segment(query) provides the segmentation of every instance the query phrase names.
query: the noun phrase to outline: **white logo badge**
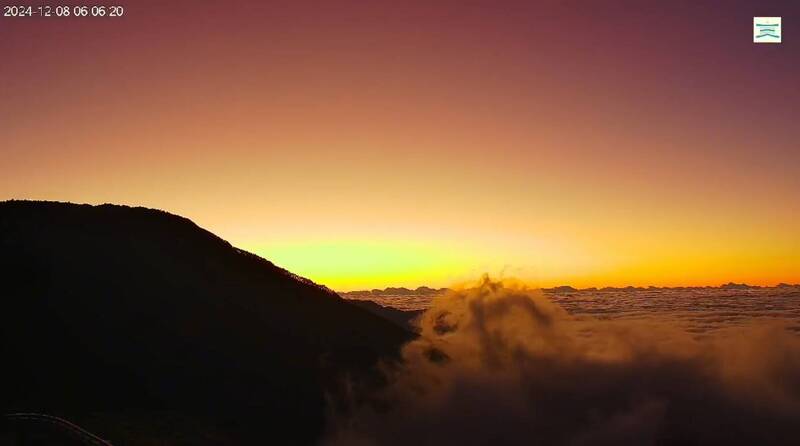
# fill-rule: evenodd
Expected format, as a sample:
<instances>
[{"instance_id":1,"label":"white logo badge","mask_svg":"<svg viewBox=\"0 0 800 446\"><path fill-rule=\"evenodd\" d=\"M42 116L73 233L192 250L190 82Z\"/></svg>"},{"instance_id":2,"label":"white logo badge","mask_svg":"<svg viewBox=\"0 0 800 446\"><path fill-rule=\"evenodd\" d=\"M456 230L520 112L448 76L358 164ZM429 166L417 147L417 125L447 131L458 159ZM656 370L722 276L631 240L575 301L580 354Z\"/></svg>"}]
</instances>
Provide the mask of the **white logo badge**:
<instances>
[{"instance_id":1,"label":"white logo badge","mask_svg":"<svg viewBox=\"0 0 800 446\"><path fill-rule=\"evenodd\" d=\"M781 17L754 17L753 22L753 41L756 43L781 43L782 30L781 27Z\"/></svg>"}]
</instances>

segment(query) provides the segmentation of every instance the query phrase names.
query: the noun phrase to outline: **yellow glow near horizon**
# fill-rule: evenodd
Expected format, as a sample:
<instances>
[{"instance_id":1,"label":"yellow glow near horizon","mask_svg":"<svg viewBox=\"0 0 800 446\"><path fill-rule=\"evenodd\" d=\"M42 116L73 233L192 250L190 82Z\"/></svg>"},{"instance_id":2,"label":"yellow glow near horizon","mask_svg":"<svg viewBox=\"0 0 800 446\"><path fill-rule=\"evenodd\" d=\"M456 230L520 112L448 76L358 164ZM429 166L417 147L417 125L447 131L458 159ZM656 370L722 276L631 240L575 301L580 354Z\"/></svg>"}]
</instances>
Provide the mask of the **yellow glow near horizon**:
<instances>
[{"instance_id":1,"label":"yellow glow near horizon","mask_svg":"<svg viewBox=\"0 0 800 446\"><path fill-rule=\"evenodd\" d=\"M254 252L295 273L339 291L348 291L358 289L384 288L393 284L409 285L416 284L439 284L452 283L466 279L470 271L470 263L478 261L458 254L452 250L444 250L422 243L411 241L398 242L363 240L348 240L344 241L329 241L286 243L254 248Z\"/></svg>"},{"instance_id":2,"label":"yellow glow near horizon","mask_svg":"<svg viewBox=\"0 0 800 446\"><path fill-rule=\"evenodd\" d=\"M339 291L345 291L402 286L413 288L420 286L445 287L473 280L485 273L498 277L515 277L535 286L571 285L577 287L628 286L696 286L715 285L735 281L768 286L798 277L791 265L798 260L797 254L781 247L708 252L691 242L682 246L651 246L648 255L637 254L636 247L622 246L613 253L602 247L587 247L582 257L575 251L562 255L557 251L514 250L507 246L497 246L495 252L470 241L460 246L445 242L356 240L289 242L247 247L252 251L293 272Z\"/></svg>"},{"instance_id":3,"label":"yellow glow near horizon","mask_svg":"<svg viewBox=\"0 0 800 446\"><path fill-rule=\"evenodd\" d=\"M366 287L380 283L407 282L423 275L435 276L445 271L436 271L438 265L445 263L443 257L433 250L427 250L423 247L409 245L403 246L374 242L333 242L287 244L255 249L256 253L297 274L304 276L338 290L361 286Z\"/></svg>"},{"instance_id":4,"label":"yellow glow near horizon","mask_svg":"<svg viewBox=\"0 0 800 446\"><path fill-rule=\"evenodd\" d=\"M346 2L334 8L309 8L300 2L258 2L220 14L214 2L196 2L189 12L178 2L161 2L157 8L142 8L123 21L74 24L21 19L3 27L0 114L0 200L17 198L139 205L183 215L240 248L252 251L294 272L338 290L400 286L446 286L475 279L485 272L545 286L712 285L733 281L764 285L800 281L800 162L796 106L786 95L796 91L800 67L790 45L752 45L735 22L720 16L713 35L706 32L708 13L686 15L664 2L588 13L584 2L549 2L526 8L463 7L455 2ZM632 21L648 24L647 38L620 40L617 32ZM777 67L765 82L763 66ZM565 19L575 32L562 33Z\"/></svg>"}]
</instances>

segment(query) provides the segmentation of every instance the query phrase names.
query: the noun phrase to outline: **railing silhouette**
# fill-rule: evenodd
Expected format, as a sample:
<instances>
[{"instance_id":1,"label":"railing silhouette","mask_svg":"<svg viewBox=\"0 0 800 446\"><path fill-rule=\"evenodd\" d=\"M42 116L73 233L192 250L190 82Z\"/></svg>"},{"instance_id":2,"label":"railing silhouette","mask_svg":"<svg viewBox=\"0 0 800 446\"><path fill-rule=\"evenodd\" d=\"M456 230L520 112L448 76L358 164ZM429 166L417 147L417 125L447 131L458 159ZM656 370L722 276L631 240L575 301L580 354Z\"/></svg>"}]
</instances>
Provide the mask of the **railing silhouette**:
<instances>
[{"instance_id":1,"label":"railing silhouette","mask_svg":"<svg viewBox=\"0 0 800 446\"><path fill-rule=\"evenodd\" d=\"M35 413L13 413L4 415L4 428L12 435L16 435L16 443L11 443L19 446L100 446L113 446L109 442L64 419L51 415Z\"/></svg>"}]
</instances>

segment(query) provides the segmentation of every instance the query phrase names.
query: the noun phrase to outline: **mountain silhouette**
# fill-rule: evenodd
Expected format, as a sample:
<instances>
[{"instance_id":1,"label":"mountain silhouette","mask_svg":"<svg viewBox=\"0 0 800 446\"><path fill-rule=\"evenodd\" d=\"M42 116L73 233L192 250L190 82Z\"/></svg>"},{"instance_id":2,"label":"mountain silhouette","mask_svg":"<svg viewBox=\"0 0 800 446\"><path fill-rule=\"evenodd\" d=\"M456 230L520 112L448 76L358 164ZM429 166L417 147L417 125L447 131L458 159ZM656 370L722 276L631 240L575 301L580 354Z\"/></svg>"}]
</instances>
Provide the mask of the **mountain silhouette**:
<instances>
[{"instance_id":1,"label":"mountain silhouette","mask_svg":"<svg viewBox=\"0 0 800 446\"><path fill-rule=\"evenodd\" d=\"M257 256L234 247L188 220L162 211L113 205L93 206L51 202L9 201L0 203L0 342L5 379L0 382L0 409L9 412L36 412L68 417L114 443L227 444L286 438L288 444L312 444L322 432L325 414L348 382L380 384L374 365L382 358L395 358L401 345L414 335L381 318L350 303L325 288L290 273Z\"/></svg>"},{"instance_id":2,"label":"mountain silhouette","mask_svg":"<svg viewBox=\"0 0 800 446\"><path fill-rule=\"evenodd\" d=\"M383 318L394 323L399 326L410 331L419 331L416 325L416 321L420 318L424 311L422 310L402 310L381 305L369 300L350 300L349 302Z\"/></svg>"}]
</instances>

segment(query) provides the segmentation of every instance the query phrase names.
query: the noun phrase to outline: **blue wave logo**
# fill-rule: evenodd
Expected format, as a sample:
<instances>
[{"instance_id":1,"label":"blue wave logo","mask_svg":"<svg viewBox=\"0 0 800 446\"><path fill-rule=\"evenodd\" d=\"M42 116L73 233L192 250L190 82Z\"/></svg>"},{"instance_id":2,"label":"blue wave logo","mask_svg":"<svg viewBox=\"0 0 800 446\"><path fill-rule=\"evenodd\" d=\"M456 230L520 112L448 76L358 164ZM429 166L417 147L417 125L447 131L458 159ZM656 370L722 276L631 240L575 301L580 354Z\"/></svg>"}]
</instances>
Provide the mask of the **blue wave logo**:
<instances>
[{"instance_id":1,"label":"blue wave logo","mask_svg":"<svg viewBox=\"0 0 800 446\"><path fill-rule=\"evenodd\" d=\"M756 27L758 27L759 34L754 37L758 38L769 37L776 38L780 38L780 24L756 24Z\"/></svg>"}]
</instances>

